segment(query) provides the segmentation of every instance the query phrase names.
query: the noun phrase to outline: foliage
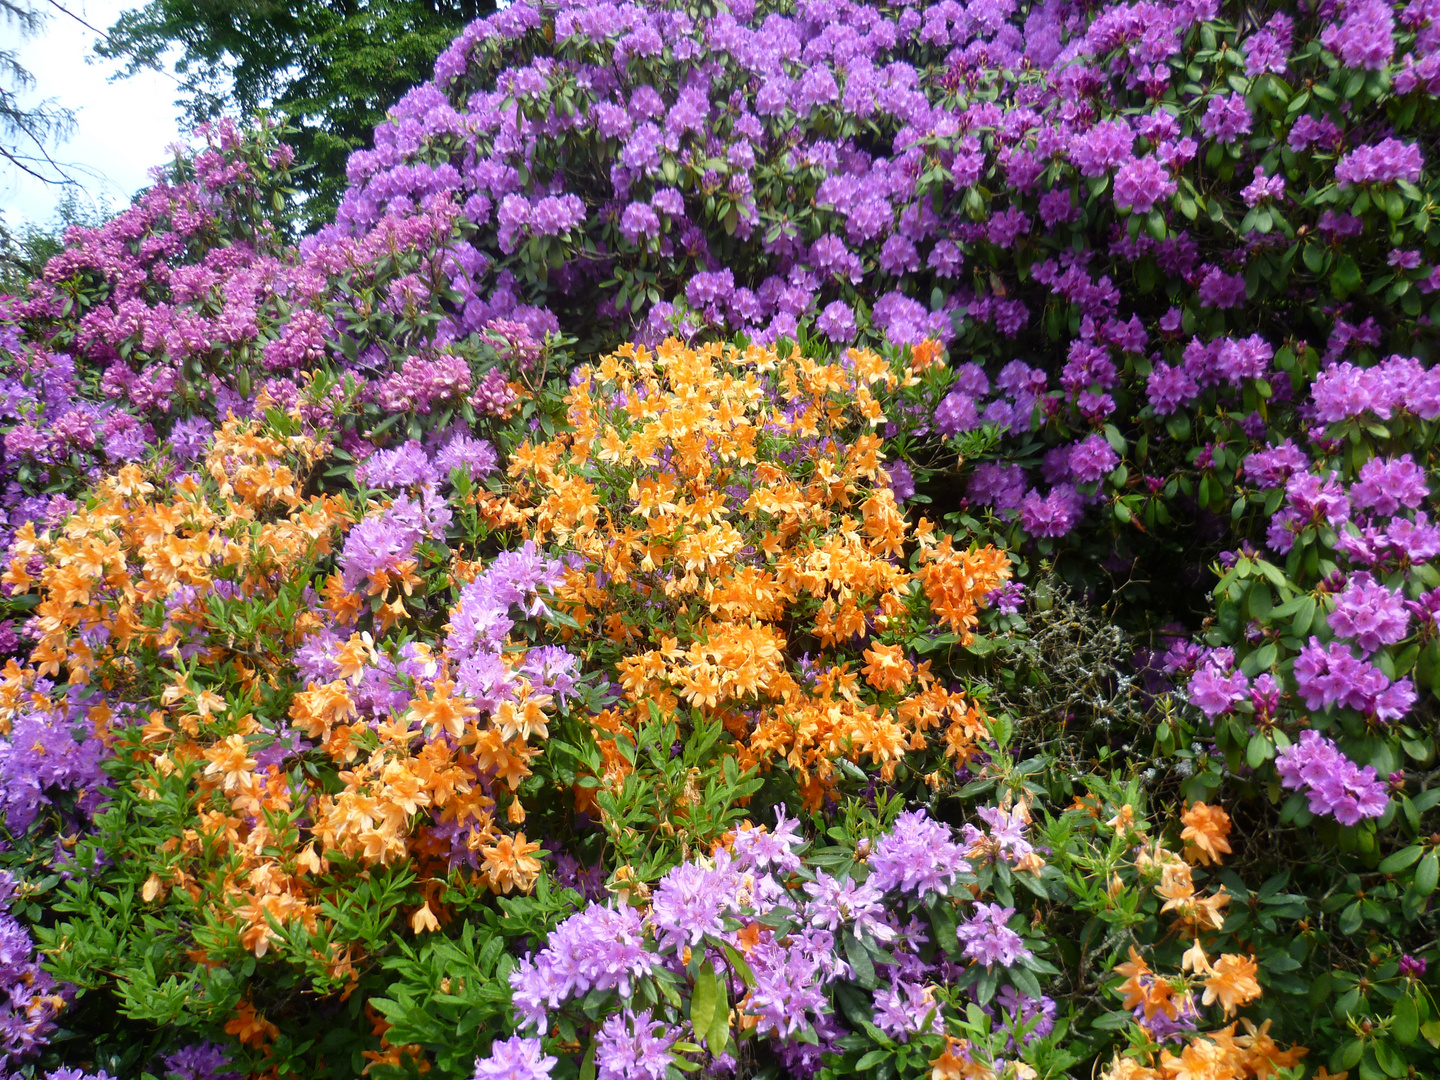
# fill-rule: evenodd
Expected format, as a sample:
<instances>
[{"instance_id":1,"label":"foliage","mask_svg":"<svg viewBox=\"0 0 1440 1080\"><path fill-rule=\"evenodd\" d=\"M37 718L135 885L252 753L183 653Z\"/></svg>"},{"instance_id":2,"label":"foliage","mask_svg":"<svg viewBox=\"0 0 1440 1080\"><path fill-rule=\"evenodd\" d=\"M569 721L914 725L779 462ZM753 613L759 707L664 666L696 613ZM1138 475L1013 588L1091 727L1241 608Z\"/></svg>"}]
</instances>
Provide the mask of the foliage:
<instances>
[{"instance_id":1,"label":"foliage","mask_svg":"<svg viewBox=\"0 0 1440 1080\"><path fill-rule=\"evenodd\" d=\"M0 158L16 169L45 183L60 184L71 180L64 166L53 159L49 150L70 136L74 123L74 112L56 105L51 99L29 106L21 105L21 94L34 85L33 75L21 64L14 49L0 49ZM39 32L48 15L28 0L0 0L0 23L15 29L20 39L28 38Z\"/></svg>"},{"instance_id":2,"label":"foliage","mask_svg":"<svg viewBox=\"0 0 1440 1080\"><path fill-rule=\"evenodd\" d=\"M424 80L436 56L463 26L495 9L488 0L460 0L456 3L391 2L363 4L313 2L308 4L196 3L191 0L153 0L122 14L95 48L101 56L126 61L125 76L170 62L171 51L180 50L174 64L182 95L177 101L189 123L213 122L226 115L252 115L264 109L283 116L294 129L289 139L307 169L297 176L306 221L315 226L329 219L346 184L345 165L351 151L370 145L372 132L384 119L389 104Z\"/></svg>"}]
</instances>

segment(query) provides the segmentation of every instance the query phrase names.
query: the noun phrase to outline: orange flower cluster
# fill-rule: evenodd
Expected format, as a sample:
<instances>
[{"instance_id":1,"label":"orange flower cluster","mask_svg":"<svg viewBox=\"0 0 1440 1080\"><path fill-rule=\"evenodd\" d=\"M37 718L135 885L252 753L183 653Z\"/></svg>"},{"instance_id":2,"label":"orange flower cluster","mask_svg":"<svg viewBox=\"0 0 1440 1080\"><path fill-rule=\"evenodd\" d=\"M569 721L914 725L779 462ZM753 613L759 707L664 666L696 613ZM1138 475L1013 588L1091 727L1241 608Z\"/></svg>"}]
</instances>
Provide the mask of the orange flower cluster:
<instances>
[{"instance_id":1,"label":"orange flower cluster","mask_svg":"<svg viewBox=\"0 0 1440 1080\"><path fill-rule=\"evenodd\" d=\"M410 922L416 932L437 929L441 880L449 866L428 835L426 821L467 825L483 883L498 891L529 890L538 875L537 844L495 830L479 778L489 768L513 783L518 773L501 738L474 728L475 709L443 677L377 731L359 722L350 683L379 653L369 633L354 633L339 654L340 679L286 694L292 653L323 622L300 597L306 586L324 579L325 560L358 515L342 498L300 495L327 448L314 440L232 420L218 431L201 475L169 480L130 465L100 482L92 499L52 533L23 529L4 579L17 594L35 590L42 635L28 666L11 662L0 675L0 731L22 710L67 710L65 694L36 692L37 679L56 675L96 693L89 714L96 736L117 745L130 762L133 792L146 801L181 800L182 826L144 855L152 867L139 892L144 903L178 903L190 910L192 964L230 963L237 948L259 958L281 948L319 984L327 980L348 994L358 984L358 945L335 939L339 928L324 914L371 866L415 859L425 900ZM259 762L257 754L282 725L266 703L289 699L290 726L317 743L339 769L340 790ZM257 1047L275 1032L247 1003L226 1030ZM304 928L312 944L303 956L286 943L285 927ZM512 724L543 735L544 722L522 707ZM425 737L443 730L458 737L455 743Z\"/></svg>"},{"instance_id":2,"label":"orange flower cluster","mask_svg":"<svg viewBox=\"0 0 1440 1080\"><path fill-rule=\"evenodd\" d=\"M270 591L272 571L327 553L334 530L349 520L340 499L324 496L300 500L303 477L328 448L298 435L287 440L255 434L232 420L218 433L206 466L219 491L208 491L191 476L176 483L168 500L152 498L157 491L135 464L100 482L90 504L70 517L55 535L37 536L32 523L19 529L10 566L0 579L19 594L38 588L42 598L36 609L41 638L31 658L41 675L58 675L63 664L70 683L86 684L99 665L108 665L107 689L134 669L123 655L142 646L172 651L188 628L208 621L208 590L219 567L234 567L233 580L245 594ZM143 618L145 605L172 599L182 586L194 591L159 628ZM106 632L99 654L89 644L98 629ZM45 561L38 579L28 569L36 555ZM206 659L213 664L227 657L212 650Z\"/></svg>"},{"instance_id":3,"label":"orange flower cluster","mask_svg":"<svg viewBox=\"0 0 1440 1080\"><path fill-rule=\"evenodd\" d=\"M1226 952L1212 963L1199 940L1203 933L1221 930L1224 920L1222 910L1230 899L1222 886L1210 897L1197 892L1189 863L1158 840L1140 843L1136 850L1135 868L1142 880L1158 878L1153 890L1164 901L1160 912L1174 915L1176 931L1194 942L1182 957L1180 973L1170 976L1155 972L1133 945L1127 962L1116 965L1115 972L1125 978L1119 988L1124 1009L1141 1011L1144 1026L1159 1016L1173 1022L1182 1014L1193 1015L1197 1006L1219 1005L1227 1018L1262 996L1255 957ZM1101 1080L1268 1080L1278 1069L1293 1066L1309 1051L1302 1047L1283 1049L1269 1037L1270 1020L1258 1026L1242 1018L1246 1034L1237 1034L1236 1022L1219 1030L1193 1035L1178 1055L1167 1048L1142 1060L1117 1055ZM1231 850L1224 840L1231 826L1224 809L1198 802L1182 816L1188 856L1197 851L1207 864ZM1108 822L1110 828L1143 841L1144 823L1136 820L1132 806L1126 805ZM1079 799L1077 808L1095 812L1087 801ZM1112 888L1125 888L1118 875Z\"/></svg>"},{"instance_id":4,"label":"orange flower cluster","mask_svg":"<svg viewBox=\"0 0 1440 1080\"><path fill-rule=\"evenodd\" d=\"M928 666L907 660L905 642L942 620L969 644L986 595L1010 576L1008 557L993 548L963 551L924 520L910 529L888 486L873 428L886 419L875 391L913 381L927 350L900 371L874 352L852 350L833 363L717 344L690 348L671 339L654 351L628 346L583 370L566 400L573 432L520 448L511 456L509 495L536 542L562 543L588 561L559 591L560 606L612 661L629 704L619 719L633 725L654 704L667 714L684 707L723 721L741 766L784 764L794 772L808 806L818 806L835 781L837 759L867 764L889 780L907 753L938 747L962 765L984 731L983 715L973 702L938 685ZM607 779L623 776L628 768L619 751L609 750ZM863 658L846 655L847 643L873 635ZM803 674L794 665L800 652L816 654ZM901 560L916 553L920 569L912 574ZM601 730L620 730L613 715L600 721Z\"/></svg>"},{"instance_id":5,"label":"orange flower cluster","mask_svg":"<svg viewBox=\"0 0 1440 1080\"><path fill-rule=\"evenodd\" d=\"M1223 808L1196 802L1182 814L1183 829L1181 837L1186 843L1184 854L1187 860L1207 866L1213 863L1220 864L1222 854L1228 854L1232 851L1227 838L1231 830L1231 820Z\"/></svg>"}]
</instances>

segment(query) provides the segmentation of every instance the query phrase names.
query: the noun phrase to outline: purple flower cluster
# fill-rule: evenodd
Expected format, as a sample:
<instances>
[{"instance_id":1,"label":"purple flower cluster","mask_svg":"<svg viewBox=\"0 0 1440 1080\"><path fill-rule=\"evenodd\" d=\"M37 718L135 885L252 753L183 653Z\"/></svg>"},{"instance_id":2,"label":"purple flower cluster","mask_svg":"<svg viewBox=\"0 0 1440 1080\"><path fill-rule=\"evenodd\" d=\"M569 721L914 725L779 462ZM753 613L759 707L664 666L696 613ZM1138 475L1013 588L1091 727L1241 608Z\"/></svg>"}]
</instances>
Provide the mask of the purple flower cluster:
<instances>
[{"instance_id":1,"label":"purple flower cluster","mask_svg":"<svg viewBox=\"0 0 1440 1080\"><path fill-rule=\"evenodd\" d=\"M1322 32L1319 41L1328 49L1337 54L1348 67L1370 70L1381 70L1390 63L1394 49L1394 18L1391 4L1383 0L1347 0L1340 6L1344 16L1338 21L1331 22Z\"/></svg>"},{"instance_id":2,"label":"purple flower cluster","mask_svg":"<svg viewBox=\"0 0 1440 1080\"><path fill-rule=\"evenodd\" d=\"M424 537L443 541L453 515L434 487L424 487L417 500L403 494L376 516L368 516L347 534L339 559L343 582L347 590L356 591L367 579L374 582L380 574L397 573L411 558L415 547Z\"/></svg>"},{"instance_id":3,"label":"purple flower cluster","mask_svg":"<svg viewBox=\"0 0 1440 1080\"><path fill-rule=\"evenodd\" d=\"M506 1040L496 1040L492 1043L490 1056L476 1061L473 1080L547 1080L559 1059L544 1054L541 1039L514 1036Z\"/></svg>"},{"instance_id":4,"label":"purple flower cluster","mask_svg":"<svg viewBox=\"0 0 1440 1080\"><path fill-rule=\"evenodd\" d=\"M163 1061L161 1075L164 1080L177 1077L181 1080L240 1080L242 1073L233 1066L223 1047L217 1044L207 1042L187 1046L166 1056Z\"/></svg>"},{"instance_id":5,"label":"purple flower cluster","mask_svg":"<svg viewBox=\"0 0 1440 1080\"><path fill-rule=\"evenodd\" d=\"M969 873L970 865L963 857L963 849L951 839L949 827L930 818L922 810L901 814L890 831L875 843L869 858L871 874L866 883L882 892L912 893L920 899L932 893L946 893L959 873Z\"/></svg>"},{"instance_id":6,"label":"purple flower cluster","mask_svg":"<svg viewBox=\"0 0 1440 1080\"><path fill-rule=\"evenodd\" d=\"M936 1001L931 987L897 980L894 984L877 992L874 1023L882 1032L902 1043L908 1042L911 1035L923 1032L942 1034L944 1029L940 1006Z\"/></svg>"},{"instance_id":7,"label":"purple flower cluster","mask_svg":"<svg viewBox=\"0 0 1440 1080\"><path fill-rule=\"evenodd\" d=\"M1018 934L1006 926L1006 922L1014 914L1015 908L977 902L975 914L957 928L959 939L964 947L964 955L987 967L997 964L1008 969L1023 960L1032 958L1032 954Z\"/></svg>"},{"instance_id":8,"label":"purple flower cluster","mask_svg":"<svg viewBox=\"0 0 1440 1080\"><path fill-rule=\"evenodd\" d=\"M66 999L57 988L53 979L41 966L28 931L7 910L18 886L9 873L0 870L0 1066L7 1074L46 1046L48 1037L55 1029L55 1017L66 1006Z\"/></svg>"},{"instance_id":9,"label":"purple flower cluster","mask_svg":"<svg viewBox=\"0 0 1440 1080\"><path fill-rule=\"evenodd\" d=\"M1313 635L1295 661L1295 677L1299 693L1310 710L1329 709L1337 705L1354 709L1382 721L1398 720L1409 712L1416 700L1413 684L1408 677L1392 682L1372 662L1354 657L1351 646L1336 642L1324 647Z\"/></svg>"},{"instance_id":10,"label":"purple flower cluster","mask_svg":"<svg viewBox=\"0 0 1440 1080\"><path fill-rule=\"evenodd\" d=\"M475 706L488 713L519 690L518 676L523 676L561 701L573 691L578 661L574 656L556 647L532 649L517 671L501 658L510 633L516 624L513 609L518 607L526 617L542 616L549 611L541 597L564 582L564 564L542 555L532 542L527 542L520 550L500 553L479 577L462 589L458 604L452 609L444 653L455 674L456 682Z\"/></svg>"},{"instance_id":11,"label":"purple flower cluster","mask_svg":"<svg viewBox=\"0 0 1440 1080\"><path fill-rule=\"evenodd\" d=\"M1317 419L1325 423L1334 423L1371 413L1385 421L1400 410L1429 421L1440 415L1440 367L1426 369L1415 359L1393 355L1375 367L1359 368L1348 362L1333 364L1320 372L1312 386L1312 395Z\"/></svg>"},{"instance_id":12,"label":"purple flower cluster","mask_svg":"<svg viewBox=\"0 0 1440 1080\"><path fill-rule=\"evenodd\" d=\"M450 481L452 470L458 469L475 481L494 472L499 464L496 453L489 441L474 438L461 430L447 439L436 443L432 439L433 450L428 452L421 442L413 439L392 448L377 450L356 468L356 482L379 489L404 489L437 487Z\"/></svg>"},{"instance_id":13,"label":"purple flower cluster","mask_svg":"<svg viewBox=\"0 0 1440 1080\"><path fill-rule=\"evenodd\" d=\"M1285 788L1299 791L1307 797L1311 813L1334 816L1341 824L1355 825L1365 818L1379 817L1385 812L1388 802L1385 787L1372 766L1358 767L1343 754L1334 742L1312 729L1301 732L1299 742L1278 751L1277 771Z\"/></svg>"},{"instance_id":14,"label":"purple flower cluster","mask_svg":"<svg viewBox=\"0 0 1440 1080\"><path fill-rule=\"evenodd\" d=\"M1418 145L1403 143L1391 137L1376 144L1361 146L1342 157L1335 167L1335 179L1342 188L1357 184L1382 184L1403 180L1414 183L1420 179L1423 162Z\"/></svg>"},{"instance_id":15,"label":"purple flower cluster","mask_svg":"<svg viewBox=\"0 0 1440 1080\"><path fill-rule=\"evenodd\" d=\"M551 932L547 946L537 956L521 959L509 976L515 1006L526 1023L544 1027L547 1009L555 1009L571 997L582 997L592 990L617 990L628 997L635 979L648 973L660 959L646 947L640 911L625 904L617 907L595 905L563 921Z\"/></svg>"},{"instance_id":16,"label":"purple flower cluster","mask_svg":"<svg viewBox=\"0 0 1440 1080\"><path fill-rule=\"evenodd\" d=\"M1211 649L1196 667L1187 687L1187 693L1190 703L1212 718L1232 711L1235 705L1247 699L1250 686L1249 680L1243 673L1231 670L1234 665L1233 649Z\"/></svg>"},{"instance_id":17,"label":"purple flower cluster","mask_svg":"<svg viewBox=\"0 0 1440 1080\"><path fill-rule=\"evenodd\" d=\"M595 1058L598 1080L664 1080L672 1058L670 1048L680 1034L664 1022L656 1020L648 1008L636 1014L627 1009L607 1017L595 1041L596 1051Z\"/></svg>"},{"instance_id":18,"label":"purple flower cluster","mask_svg":"<svg viewBox=\"0 0 1440 1080\"><path fill-rule=\"evenodd\" d=\"M1353 639L1367 655L1386 645L1393 645L1404 639L1409 633L1409 614L1402 594L1385 587L1366 572L1359 572L1350 576L1344 590L1335 597L1335 607L1327 619L1331 628L1338 637Z\"/></svg>"},{"instance_id":19,"label":"purple flower cluster","mask_svg":"<svg viewBox=\"0 0 1440 1080\"><path fill-rule=\"evenodd\" d=\"M1079 521L1083 512L1083 498L1072 484L1056 484L1043 498L1035 488L1027 493L1020 506L1020 522L1030 535L1041 538L1059 538L1070 532Z\"/></svg>"},{"instance_id":20,"label":"purple flower cluster","mask_svg":"<svg viewBox=\"0 0 1440 1080\"><path fill-rule=\"evenodd\" d=\"M907 812L863 851L867 877L837 877L802 860L797 824L781 810L774 829L746 825L710 858L675 865L655 885L644 908L596 903L559 923L542 950L521 960L509 975L513 1002L524 1027L550 1028L555 1011L584 999L587 1011L613 993L596 1054L597 1067L617 1076L662 1076L684 1027L683 1010L672 1011L662 1002L642 1011L636 1004L641 980L664 976L668 982L703 950L718 971L726 962L722 946L744 954L750 987L742 1008L792 1069L810 1076L824 1051L843 1035L832 999L832 983L858 977L850 962L857 947L875 952L874 1025L902 1043L920 1032L943 1033L942 1003L933 994L933 980L954 976L957 961L925 958L929 941L926 923L904 912L934 893L944 894L971 868L963 847L1017 864L1034 853L1026 839L1024 811L981 808L989 833L968 825L963 843L956 843L948 827L919 811ZM948 954L1006 968L1033 958L1023 939L1005 924L1015 910L981 902L960 928ZM1024 1040L1043 1035L1054 1016L1054 1002L1030 1000L1012 991L1002 1001L1013 1024L1034 1021ZM515 1055L525 1070L539 1046L518 1038L497 1046L481 1067L492 1070Z\"/></svg>"},{"instance_id":21,"label":"purple flower cluster","mask_svg":"<svg viewBox=\"0 0 1440 1080\"><path fill-rule=\"evenodd\" d=\"M1148 213L1156 204L1166 201L1177 192L1178 186L1169 169L1155 157L1147 156L1127 161L1117 172L1114 185L1116 206L1127 207L1136 213Z\"/></svg>"},{"instance_id":22,"label":"purple flower cluster","mask_svg":"<svg viewBox=\"0 0 1440 1080\"><path fill-rule=\"evenodd\" d=\"M1273 354L1271 347L1257 334L1243 339L1223 338L1202 344L1197 337L1185 349L1182 364L1172 367L1164 361L1156 362L1147 381L1147 393L1156 416L1167 416L1188 405L1206 388L1237 388L1243 381L1266 377Z\"/></svg>"},{"instance_id":23,"label":"purple flower cluster","mask_svg":"<svg viewBox=\"0 0 1440 1080\"><path fill-rule=\"evenodd\" d=\"M11 835L19 836L28 830L45 807L56 806L62 793L70 793L76 800L75 809L85 821L107 796L109 781L101 766L110 753L97 737L77 738L77 733L90 727L86 714L95 701L81 699L73 689L69 697L61 700L53 709L24 708L13 718L8 736L0 736L0 818ZM51 688L48 680L41 680L36 687L37 694L46 694Z\"/></svg>"}]
</instances>

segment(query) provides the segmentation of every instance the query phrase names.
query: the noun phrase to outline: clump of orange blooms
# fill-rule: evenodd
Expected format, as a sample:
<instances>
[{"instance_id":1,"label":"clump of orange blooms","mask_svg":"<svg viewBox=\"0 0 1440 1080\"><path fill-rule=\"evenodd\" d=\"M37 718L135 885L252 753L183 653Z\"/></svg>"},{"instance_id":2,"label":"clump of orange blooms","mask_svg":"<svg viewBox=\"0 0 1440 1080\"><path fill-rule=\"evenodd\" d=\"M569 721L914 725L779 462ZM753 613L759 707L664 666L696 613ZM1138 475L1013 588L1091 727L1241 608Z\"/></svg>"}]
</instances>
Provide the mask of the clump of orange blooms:
<instances>
[{"instance_id":1,"label":"clump of orange blooms","mask_svg":"<svg viewBox=\"0 0 1440 1080\"><path fill-rule=\"evenodd\" d=\"M1107 823L1121 841L1135 841L1132 864L1136 886L1148 885L1162 902L1158 912L1172 916L1172 933L1192 942L1181 958L1180 971L1172 974L1154 970L1134 944L1128 948L1128 960L1115 966L1123 1008L1135 1011L1143 1029L1152 1034L1162 1027L1195 1027L1199 1022L1199 1008L1218 1005L1227 1020L1262 996L1255 956L1226 952L1212 962L1203 944L1204 936L1223 929L1223 910L1230 898L1222 885L1208 896L1195 885L1190 864L1161 840L1146 840L1143 823L1127 803ZM1309 1052L1303 1047L1282 1048L1269 1037L1270 1020L1258 1026L1246 1018L1216 1030L1190 1033L1178 1053L1167 1047L1139 1051L1129 1056L1116 1055L1101 1080L1265 1080L1279 1069L1295 1065ZM1187 854L1210 866L1231 850L1225 840L1231 820L1222 807L1197 803L1182 814ZM1117 873L1112 880L1111 896L1117 896L1130 886ZM1098 806L1078 799L1076 807L1098 817Z\"/></svg>"},{"instance_id":2,"label":"clump of orange blooms","mask_svg":"<svg viewBox=\"0 0 1440 1080\"><path fill-rule=\"evenodd\" d=\"M128 758L134 791L145 801L180 798L184 825L145 854L153 867L140 892L144 903L176 901L194 910L192 963L214 965L237 947L259 959L285 941L285 928L300 927L310 938L312 975L353 989L358 958L351 943L335 940L325 904L345 891L353 873L414 859L428 896L411 922L417 932L438 927L432 908L448 866L427 849L427 821L471 823L469 841L482 862L481 880L498 891L528 890L539 873L535 844L494 829L482 780L488 762L461 739L421 738L442 730L481 741L469 719L476 711L441 677L430 694L420 690L410 712L372 730L358 720L346 678L288 693L292 653L322 622L305 590L326 577L327 559L360 514L341 496L301 493L330 448L320 439L232 419L218 430L201 472L168 477L131 464L99 482L91 498L53 531L20 530L4 580L16 594L35 591L39 640L27 667L12 661L0 675L0 731L23 709L66 710L66 695L41 693L37 680L59 676L89 699L95 734ZM286 725L316 742L334 767L339 790L256 757ZM258 1045L273 1027L245 1003L232 1021L238 1039ZM353 634L340 665L347 676L377 655L377 645L367 632ZM226 620L227 606L243 605L245 632Z\"/></svg>"},{"instance_id":3,"label":"clump of orange blooms","mask_svg":"<svg viewBox=\"0 0 1440 1080\"><path fill-rule=\"evenodd\" d=\"M889 781L907 754L937 749L956 766L965 764L986 729L977 703L937 682L928 661L911 660L910 641L942 621L962 646L971 643L986 596L1011 576L1008 557L993 547L967 549L923 519L909 526L889 487L875 427L887 421L877 393L913 383L931 353L921 348L901 367L868 350L851 350L830 362L758 347L687 346L671 339L654 351L630 345L581 370L566 400L572 432L520 447L511 455L509 495L536 542L562 544L586 560L557 591L558 605L617 673L625 702L595 720L611 784L625 775L629 764L607 736L624 736L653 706L668 714L685 709L723 723L742 767L788 767L809 807L818 807L835 784L838 759L864 764Z\"/></svg>"}]
</instances>

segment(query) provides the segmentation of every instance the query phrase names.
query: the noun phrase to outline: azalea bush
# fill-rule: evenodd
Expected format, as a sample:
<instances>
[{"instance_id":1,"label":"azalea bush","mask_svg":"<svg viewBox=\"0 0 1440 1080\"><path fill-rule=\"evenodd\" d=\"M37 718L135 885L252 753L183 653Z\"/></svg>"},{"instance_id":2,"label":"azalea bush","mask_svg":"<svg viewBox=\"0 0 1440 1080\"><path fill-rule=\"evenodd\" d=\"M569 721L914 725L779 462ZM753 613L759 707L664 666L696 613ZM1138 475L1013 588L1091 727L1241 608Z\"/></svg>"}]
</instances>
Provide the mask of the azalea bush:
<instances>
[{"instance_id":1,"label":"azalea bush","mask_svg":"<svg viewBox=\"0 0 1440 1080\"><path fill-rule=\"evenodd\" d=\"M1436 721L1440 531L1435 505L1434 109L1438 12L1427 1L1333 0L1312 5L772 2L600 4L525 0L468 27L359 153L335 222L296 238L293 155L279 127L216 123L106 225L72 229L40 279L0 303L0 541L0 1056L4 1073L49 1080L325 1076L678 1080L681 1074L1117 1080L1425 1076L1440 1048Z\"/></svg>"}]
</instances>

